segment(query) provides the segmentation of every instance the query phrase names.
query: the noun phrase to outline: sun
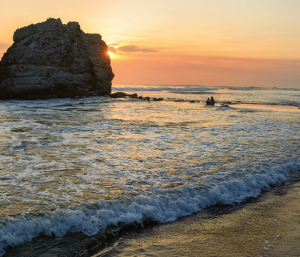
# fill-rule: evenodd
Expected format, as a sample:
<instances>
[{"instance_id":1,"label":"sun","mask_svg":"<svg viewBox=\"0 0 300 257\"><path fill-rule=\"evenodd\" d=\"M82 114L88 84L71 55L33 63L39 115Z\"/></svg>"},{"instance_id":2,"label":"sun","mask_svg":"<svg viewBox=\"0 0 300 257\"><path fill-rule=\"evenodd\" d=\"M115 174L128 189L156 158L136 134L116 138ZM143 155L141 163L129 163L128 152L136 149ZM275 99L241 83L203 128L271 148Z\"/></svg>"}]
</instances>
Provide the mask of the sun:
<instances>
[{"instance_id":1,"label":"sun","mask_svg":"<svg viewBox=\"0 0 300 257\"><path fill-rule=\"evenodd\" d=\"M113 55L113 53L111 51L107 51L107 55L108 54L111 59Z\"/></svg>"}]
</instances>

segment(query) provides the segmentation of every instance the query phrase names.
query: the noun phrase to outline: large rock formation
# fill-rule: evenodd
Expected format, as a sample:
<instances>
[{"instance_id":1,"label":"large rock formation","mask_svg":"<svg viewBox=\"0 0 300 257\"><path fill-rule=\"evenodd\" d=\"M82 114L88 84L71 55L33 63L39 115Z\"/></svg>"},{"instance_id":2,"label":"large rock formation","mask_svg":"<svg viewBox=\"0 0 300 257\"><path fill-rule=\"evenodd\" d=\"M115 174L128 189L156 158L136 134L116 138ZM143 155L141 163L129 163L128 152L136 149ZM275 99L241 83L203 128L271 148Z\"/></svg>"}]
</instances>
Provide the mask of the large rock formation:
<instances>
[{"instance_id":1,"label":"large rock formation","mask_svg":"<svg viewBox=\"0 0 300 257\"><path fill-rule=\"evenodd\" d=\"M83 96L104 95L111 93L111 82L114 76L110 64L110 58L107 52L107 46L99 34L86 34L80 29L80 25L76 22L70 22L66 25L62 24L60 19L49 18L47 21L33 25L33 24L16 30L13 37L14 42L4 55L0 63L0 99L28 99Z\"/></svg>"}]
</instances>

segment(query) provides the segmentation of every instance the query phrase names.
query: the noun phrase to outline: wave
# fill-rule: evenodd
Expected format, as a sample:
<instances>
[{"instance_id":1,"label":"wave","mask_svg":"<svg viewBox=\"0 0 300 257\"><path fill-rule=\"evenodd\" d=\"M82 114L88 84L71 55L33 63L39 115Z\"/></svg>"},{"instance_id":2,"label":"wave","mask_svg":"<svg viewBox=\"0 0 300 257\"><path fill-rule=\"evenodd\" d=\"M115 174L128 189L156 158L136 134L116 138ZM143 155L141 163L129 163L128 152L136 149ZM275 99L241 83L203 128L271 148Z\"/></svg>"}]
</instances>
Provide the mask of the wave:
<instances>
[{"instance_id":1,"label":"wave","mask_svg":"<svg viewBox=\"0 0 300 257\"><path fill-rule=\"evenodd\" d=\"M242 87L218 86L213 87L209 87L198 85L153 85L127 84L114 84L112 88L112 91L146 91L176 91L181 92L179 91L192 92L196 92L203 91L201 92L210 91L217 91L221 89L227 89L237 91L242 91L263 90L269 90L274 91L279 90L290 91L288 90L295 91L300 91L300 89L298 88L280 88L274 87L270 88L266 87L257 87L253 86L247 87L246 86Z\"/></svg>"},{"instance_id":2,"label":"wave","mask_svg":"<svg viewBox=\"0 0 300 257\"><path fill-rule=\"evenodd\" d=\"M174 91L183 92L181 91L188 92L194 92L203 91L201 92L210 91L216 91L220 89L216 87L212 88L213 87L190 86L188 85L176 86L168 86L148 85L133 85L127 86L121 85L117 85L112 87L112 91L125 91L123 92L130 91L134 91L132 92L141 91Z\"/></svg>"},{"instance_id":3,"label":"wave","mask_svg":"<svg viewBox=\"0 0 300 257\"><path fill-rule=\"evenodd\" d=\"M300 89L294 88L280 88L274 87L270 88L266 87L228 87L228 89L235 90L245 91L256 90L264 90L279 91L281 90L286 91L290 91L288 90L295 91L300 91Z\"/></svg>"},{"instance_id":4,"label":"wave","mask_svg":"<svg viewBox=\"0 0 300 257\"><path fill-rule=\"evenodd\" d=\"M122 228L122 224L138 224L142 226L146 220L151 220L158 223L170 222L175 220L180 217L186 216L210 206L218 204L224 205L240 203L251 197L258 197L264 190L268 190L273 186L279 185L300 171L300 160L299 160L282 165L278 165L258 170L250 174L243 176L239 173L231 173L225 172L217 174L203 176L201 185L190 184L165 192L162 191L159 196L140 196L122 203L111 200L109 201L99 200L99 203L91 208L86 207L79 210L72 209L62 210L58 209L51 213L37 217L7 217L0 227L0 255L5 254L5 248L9 246L17 246L25 243L42 234L49 236L61 237L70 232L82 232L89 236L99 233L104 233L109 227L114 226Z\"/></svg>"},{"instance_id":5,"label":"wave","mask_svg":"<svg viewBox=\"0 0 300 257\"><path fill-rule=\"evenodd\" d=\"M228 87L228 89L235 90L241 90L246 91L258 89L259 90L260 89L264 89L260 87Z\"/></svg>"}]
</instances>

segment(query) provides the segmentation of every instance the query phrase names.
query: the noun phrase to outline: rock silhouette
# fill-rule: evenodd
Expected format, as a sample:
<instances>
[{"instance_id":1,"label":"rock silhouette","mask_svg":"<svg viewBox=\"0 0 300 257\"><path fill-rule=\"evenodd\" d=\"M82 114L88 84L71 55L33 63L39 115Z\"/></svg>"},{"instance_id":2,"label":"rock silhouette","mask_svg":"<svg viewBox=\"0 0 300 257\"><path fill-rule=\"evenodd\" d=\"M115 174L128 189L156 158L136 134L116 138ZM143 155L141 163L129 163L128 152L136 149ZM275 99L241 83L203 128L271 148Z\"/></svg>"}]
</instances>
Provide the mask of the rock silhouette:
<instances>
[{"instance_id":1,"label":"rock silhouette","mask_svg":"<svg viewBox=\"0 0 300 257\"><path fill-rule=\"evenodd\" d=\"M86 34L80 28L79 22L70 22L66 25L62 23L60 19L49 18L47 21L40 23L27 26L16 30L13 37L14 43L3 56L0 65L0 99L40 99L85 96L108 95L111 91L111 82L114 76L110 63L110 58L107 52L107 47L100 34Z\"/></svg>"}]
</instances>

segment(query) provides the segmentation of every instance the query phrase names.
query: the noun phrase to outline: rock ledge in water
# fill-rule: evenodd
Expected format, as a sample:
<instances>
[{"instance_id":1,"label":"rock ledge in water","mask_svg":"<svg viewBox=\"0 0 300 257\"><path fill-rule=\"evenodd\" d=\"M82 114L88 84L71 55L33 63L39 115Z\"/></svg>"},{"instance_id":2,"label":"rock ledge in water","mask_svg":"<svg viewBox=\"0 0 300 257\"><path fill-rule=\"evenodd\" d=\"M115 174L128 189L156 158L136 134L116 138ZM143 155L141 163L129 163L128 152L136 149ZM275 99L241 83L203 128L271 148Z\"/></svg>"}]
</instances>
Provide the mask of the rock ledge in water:
<instances>
[{"instance_id":1,"label":"rock ledge in water","mask_svg":"<svg viewBox=\"0 0 300 257\"><path fill-rule=\"evenodd\" d=\"M70 22L66 25L62 24L60 19L49 18L47 21L40 23L27 26L16 30L13 37L14 43L3 56L0 62L0 99L42 99L62 97L108 95L111 91L111 82L114 76L111 68L109 55L107 53L107 46L99 34L86 34L80 29L80 25L76 22Z\"/></svg>"}]
</instances>

